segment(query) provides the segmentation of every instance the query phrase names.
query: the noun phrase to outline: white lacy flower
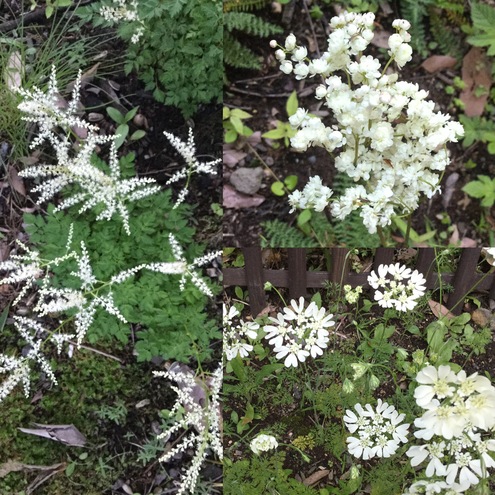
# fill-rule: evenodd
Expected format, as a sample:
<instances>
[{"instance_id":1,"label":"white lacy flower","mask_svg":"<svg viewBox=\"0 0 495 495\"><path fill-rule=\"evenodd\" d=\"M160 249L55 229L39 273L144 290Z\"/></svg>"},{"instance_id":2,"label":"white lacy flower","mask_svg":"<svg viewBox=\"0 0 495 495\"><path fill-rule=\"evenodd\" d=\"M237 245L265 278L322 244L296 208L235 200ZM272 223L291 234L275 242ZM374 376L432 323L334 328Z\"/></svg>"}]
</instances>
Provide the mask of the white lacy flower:
<instances>
[{"instance_id":1,"label":"white lacy flower","mask_svg":"<svg viewBox=\"0 0 495 495\"><path fill-rule=\"evenodd\" d=\"M394 308L398 311L405 311L412 310L417 304L417 299L424 295L426 288L425 286L426 280L417 270L412 271L404 266L397 263L389 265L379 265L378 270L378 276L373 270L368 277L368 282L371 287L375 289L374 298L378 302L381 307L390 308Z\"/></svg>"},{"instance_id":2,"label":"white lacy flower","mask_svg":"<svg viewBox=\"0 0 495 495\"><path fill-rule=\"evenodd\" d=\"M258 455L262 452L266 452L270 450L278 448L278 443L275 437L270 435L260 434L250 442L250 447L254 454Z\"/></svg>"},{"instance_id":3,"label":"white lacy flower","mask_svg":"<svg viewBox=\"0 0 495 495\"><path fill-rule=\"evenodd\" d=\"M362 14L343 12L331 19L327 50L317 58L307 62L307 52L292 34L286 40L284 54L297 63L285 59L280 62L280 69L287 74L294 72L297 80L321 74L326 84L316 86L315 97L323 101L336 125L331 131L319 116L297 120L298 131L291 139L291 146L299 151L305 151L311 146L323 147L335 156L335 168L358 184L350 186L332 201L331 212L338 219L343 219L359 208L363 223L371 234L390 225L394 216L398 214L408 215L417 209L423 196L430 198L440 190L440 178L449 161L445 145L463 135L463 128L458 122L450 122L450 116L434 112L434 103L426 100L427 93L416 84L398 81L398 74L384 74L379 60L363 53L373 38L374 13ZM398 19L393 22L397 32L389 37L389 55L399 69L412 58L408 21ZM297 191L288 198L293 209L306 202L308 208L321 208L324 203L308 202L301 191ZM406 309L409 305L407 299L402 304Z\"/></svg>"},{"instance_id":4,"label":"white lacy flower","mask_svg":"<svg viewBox=\"0 0 495 495\"><path fill-rule=\"evenodd\" d=\"M401 424L405 416L404 414L399 414L395 407L379 399L375 410L370 404L366 404L363 408L359 403L354 406L357 414L348 408L344 417L344 422L350 433L357 433L357 436L351 436L347 438L348 448L350 454L356 457L361 457L365 460L375 457L389 457L395 453L399 447L401 443L407 443L407 437L409 424Z\"/></svg>"},{"instance_id":5,"label":"white lacy flower","mask_svg":"<svg viewBox=\"0 0 495 495\"><path fill-rule=\"evenodd\" d=\"M312 208L316 211L323 211L328 204L333 192L329 187L323 185L320 176L313 176L302 191L295 191L289 195L289 204L293 207L289 212L293 212L296 208L301 209L305 209Z\"/></svg>"},{"instance_id":6,"label":"white lacy flower","mask_svg":"<svg viewBox=\"0 0 495 495\"><path fill-rule=\"evenodd\" d=\"M305 302L302 296L298 302L292 299L290 307L284 308L283 313L278 313L276 318L270 317L269 320L275 325L265 325L263 329L266 334L265 337L274 348L277 359L285 359L284 363L286 367L297 367L299 362L304 362L310 355L314 358L322 355L329 341L329 328L335 325L332 314L326 316L326 310L322 308L318 309L316 303L312 302L304 309Z\"/></svg>"},{"instance_id":7,"label":"white lacy flower","mask_svg":"<svg viewBox=\"0 0 495 495\"><path fill-rule=\"evenodd\" d=\"M245 339L257 340L258 336L257 330L261 327L255 322L245 322L241 319L237 324L232 320L240 314L233 306L228 309L223 304L223 349L228 361L232 360L238 355L242 358L247 357L254 347Z\"/></svg>"},{"instance_id":8,"label":"white lacy flower","mask_svg":"<svg viewBox=\"0 0 495 495\"><path fill-rule=\"evenodd\" d=\"M441 365L437 368L431 365L423 368L416 376L416 381L421 385L417 387L414 392L414 397L418 405L423 408L428 408L434 398L442 399L453 396L455 389L453 385L458 383L457 377L449 365Z\"/></svg>"}]
</instances>

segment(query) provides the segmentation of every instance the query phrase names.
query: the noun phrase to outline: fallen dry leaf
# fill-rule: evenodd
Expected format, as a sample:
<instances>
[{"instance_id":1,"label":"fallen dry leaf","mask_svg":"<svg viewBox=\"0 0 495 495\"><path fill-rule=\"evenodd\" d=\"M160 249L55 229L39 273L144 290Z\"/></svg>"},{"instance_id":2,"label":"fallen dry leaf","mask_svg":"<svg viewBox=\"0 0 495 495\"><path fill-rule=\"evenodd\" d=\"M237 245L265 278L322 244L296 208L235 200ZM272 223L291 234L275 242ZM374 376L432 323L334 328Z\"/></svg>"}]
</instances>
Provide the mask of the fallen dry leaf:
<instances>
[{"instance_id":1,"label":"fallen dry leaf","mask_svg":"<svg viewBox=\"0 0 495 495\"><path fill-rule=\"evenodd\" d=\"M50 439L67 445L81 447L86 444L86 438L73 424L63 425L47 425L34 423L32 424L38 428L17 428L21 431L25 433Z\"/></svg>"},{"instance_id":2,"label":"fallen dry leaf","mask_svg":"<svg viewBox=\"0 0 495 495\"><path fill-rule=\"evenodd\" d=\"M489 94L489 90L492 84L491 71L491 63L486 56L481 48L474 47L464 56L462 68L462 79L465 84L465 89L461 92L460 97L465 106L464 112L468 117L481 116L484 110ZM480 88L485 88L483 94L476 96Z\"/></svg>"},{"instance_id":3,"label":"fallen dry leaf","mask_svg":"<svg viewBox=\"0 0 495 495\"><path fill-rule=\"evenodd\" d=\"M311 486L315 484L327 476L330 472L328 469L324 469L315 472L303 480L303 484L307 486Z\"/></svg>"},{"instance_id":4,"label":"fallen dry leaf","mask_svg":"<svg viewBox=\"0 0 495 495\"><path fill-rule=\"evenodd\" d=\"M434 55L427 58L421 65L427 72L431 73L443 70L454 67L458 60L454 57L446 55Z\"/></svg>"},{"instance_id":5,"label":"fallen dry leaf","mask_svg":"<svg viewBox=\"0 0 495 495\"><path fill-rule=\"evenodd\" d=\"M384 30L378 30L374 31L374 36L371 42L374 45L381 48L389 48L388 41L389 37L393 34L391 32Z\"/></svg>"},{"instance_id":6,"label":"fallen dry leaf","mask_svg":"<svg viewBox=\"0 0 495 495\"><path fill-rule=\"evenodd\" d=\"M225 184L223 190L223 206L227 208L247 208L259 206L261 204L266 200L263 196L257 194L250 196L237 192L231 185Z\"/></svg>"},{"instance_id":7,"label":"fallen dry leaf","mask_svg":"<svg viewBox=\"0 0 495 495\"><path fill-rule=\"evenodd\" d=\"M237 150L230 147L225 146L223 152L223 163L227 166L231 168L233 167L247 156L247 153L242 151Z\"/></svg>"},{"instance_id":8,"label":"fallen dry leaf","mask_svg":"<svg viewBox=\"0 0 495 495\"><path fill-rule=\"evenodd\" d=\"M82 74L81 79L80 88L84 88L88 83L92 81L97 72L98 67L100 66L100 62L96 63L92 67ZM75 81L71 81L73 82L68 83L66 87L66 91L68 92L72 92L75 86Z\"/></svg>"},{"instance_id":9,"label":"fallen dry leaf","mask_svg":"<svg viewBox=\"0 0 495 495\"><path fill-rule=\"evenodd\" d=\"M9 182L12 188L17 192L23 196L26 196L26 189L23 181L21 177L20 178L17 171L13 166L9 167Z\"/></svg>"},{"instance_id":10,"label":"fallen dry leaf","mask_svg":"<svg viewBox=\"0 0 495 495\"><path fill-rule=\"evenodd\" d=\"M32 471L34 470L45 471L49 471L56 470L63 466L65 467L66 463L61 463L48 466L38 465L32 465L26 464L11 460L10 460L0 465L0 478L3 478L12 472L16 472L26 470Z\"/></svg>"},{"instance_id":11,"label":"fallen dry leaf","mask_svg":"<svg viewBox=\"0 0 495 495\"><path fill-rule=\"evenodd\" d=\"M24 67L21 55L18 51L13 51L9 57L6 64L4 74L5 83L8 88L12 91L14 91L21 87L22 83L22 79L24 72Z\"/></svg>"},{"instance_id":12,"label":"fallen dry leaf","mask_svg":"<svg viewBox=\"0 0 495 495\"><path fill-rule=\"evenodd\" d=\"M449 319L455 318L455 314L454 316L446 307L439 303L435 301L429 299L428 303L433 314L438 318L445 317Z\"/></svg>"}]
</instances>

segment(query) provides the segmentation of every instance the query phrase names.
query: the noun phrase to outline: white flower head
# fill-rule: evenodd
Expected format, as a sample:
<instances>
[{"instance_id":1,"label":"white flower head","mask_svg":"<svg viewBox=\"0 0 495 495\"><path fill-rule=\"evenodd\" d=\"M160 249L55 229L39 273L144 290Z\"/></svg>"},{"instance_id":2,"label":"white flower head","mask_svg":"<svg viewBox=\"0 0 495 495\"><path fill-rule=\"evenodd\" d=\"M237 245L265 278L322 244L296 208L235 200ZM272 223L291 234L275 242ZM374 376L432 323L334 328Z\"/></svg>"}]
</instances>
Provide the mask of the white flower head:
<instances>
[{"instance_id":1,"label":"white flower head","mask_svg":"<svg viewBox=\"0 0 495 495\"><path fill-rule=\"evenodd\" d=\"M278 443L275 437L270 435L260 434L252 440L250 444L250 447L254 454L258 455L262 452L266 452L270 450L276 449L278 447Z\"/></svg>"}]
</instances>

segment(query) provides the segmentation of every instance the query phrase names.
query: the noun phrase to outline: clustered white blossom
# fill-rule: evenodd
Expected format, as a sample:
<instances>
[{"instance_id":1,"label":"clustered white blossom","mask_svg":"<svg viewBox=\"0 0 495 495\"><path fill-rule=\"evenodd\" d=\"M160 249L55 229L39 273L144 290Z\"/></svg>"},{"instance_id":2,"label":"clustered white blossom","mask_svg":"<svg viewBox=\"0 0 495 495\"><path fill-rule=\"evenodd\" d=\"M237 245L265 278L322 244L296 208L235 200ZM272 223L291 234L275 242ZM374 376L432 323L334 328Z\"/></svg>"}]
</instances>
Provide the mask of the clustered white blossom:
<instances>
[{"instance_id":1,"label":"clustered white blossom","mask_svg":"<svg viewBox=\"0 0 495 495\"><path fill-rule=\"evenodd\" d=\"M361 286L357 286L354 290L352 289L351 285L344 285L344 290L345 294L344 296L346 300L349 304L355 304L359 299L361 293L362 295L362 288Z\"/></svg>"},{"instance_id":2,"label":"clustered white blossom","mask_svg":"<svg viewBox=\"0 0 495 495\"><path fill-rule=\"evenodd\" d=\"M186 184L180 193L176 202L174 208L178 207L185 199L188 192L188 188L191 177L194 173L205 173L215 175L217 174L216 165L220 163L223 159L218 159L207 162L200 163L196 155L196 147L194 142L194 138L191 127L189 130L187 143L172 134L167 132L163 132L173 146L186 162L186 167L175 173L166 183L167 186L174 183L186 177Z\"/></svg>"},{"instance_id":3,"label":"clustered white blossom","mask_svg":"<svg viewBox=\"0 0 495 495\"><path fill-rule=\"evenodd\" d=\"M290 119L291 125L299 130L290 141L295 150L304 151L311 146L321 146L329 152L339 151L335 158L335 168L355 181L357 185L347 188L339 198L330 199L332 191L322 184L320 177L313 177L303 191L295 191L289 198L292 208L313 208L320 211L328 204L334 217L342 220L358 208L364 224L370 233L376 233L378 227L388 226L395 214L409 214L417 208L423 194L430 198L439 191L440 176L448 164L449 158L445 145L463 135L463 126L457 122L450 121L450 116L434 111L434 102L427 100L427 92L419 89L418 85L398 80L398 73L385 74L392 60L400 68L411 59L410 36L407 31L411 25L408 21L398 19L392 23L397 32L388 39L390 60L383 70L378 59L363 53L373 38L374 13L361 14L345 12L331 19L327 50L318 58L309 61L306 48L298 45L293 33L287 37L284 46L271 42L282 71L287 74L293 73L297 79L318 76L325 81L315 89L315 98L323 100L337 124L327 125L318 117L308 114L307 110L300 107Z\"/></svg>"},{"instance_id":4,"label":"clustered white blossom","mask_svg":"<svg viewBox=\"0 0 495 495\"><path fill-rule=\"evenodd\" d=\"M432 366L428 365L417 374L416 379L418 385L414 392L415 401L425 412L413 422L417 430L414 435L417 439L425 440L423 444L410 447L406 453L410 460L412 468L427 463L424 474L428 478L411 486L405 495L416 493L441 493L432 491L435 484L447 493L463 493L472 486L478 484L479 480L490 476L488 470L495 467L495 461L493 455L495 451L495 439L491 438L495 425L495 388L487 378L476 373L468 376L464 370L455 373L449 365Z\"/></svg>"},{"instance_id":5,"label":"clustered white blossom","mask_svg":"<svg viewBox=\"0 0 495 495\"><path fill-rule=\"evenodd\" d=\"M238 354L242 358L248 356L253 349L253 345L249 343L246 339L256 340L258 337L257 331L261 326L255 322L245 322L241 318L237 324L234 319L240 315L239 311L233 306L227 308L224 303L223 308L223 350L228 361L235 359Z\"/></svg>"},{"instance_id":6,"label":"clustered white blossom","mask_svg":"<svg viewBox=\"0 0 495 495\"><path fill-rule=\"evenodd\" d=\"M207 455L212 451L217 455L220 461L223 457L221 424L222 419L221 414L220 392L222 387L223 369L221 364L212 375L204 380L197 376L186 366L175 363L166 371L154 371L154 375L164 377L175 382L179 385L170 387L177 393L177 400L169 415L176 416L175 424L160 434L157 438L167 438L183 429L180 442L160 458L159 462L167 462L179 453L191 449L196 450L191 463L183 477L176 495L181 495L187 491L193 493L200 473L200 469Z\"/></svg>"},{"instance_id":7,"label":"clustered white blossom","mask_svg":"<svg viewBox=\"0 0 495 495\"><path fill-rule=\"evenodd\" d=\"M413 309L417 304L417 299L424 295L426 288L426 280L421 273L416 270L413 271L405 266L398 263L387 265L379 265L377 274L373 270L368 277L368 281L371 287L375 289L374 298L382 308L394 308L398 311L404 312Z\"/></svg>"},{"instance_id":8,"label":"clustered white blossom","mask_svg":"<svg viewBox=\"0 0 495 495\"><path fill-rule=\"evenodd\" d=\"M402 424L405 415L398 413L394 406L382 401L378 399L376 409L369 404L365 404L364 409L359 403L354 406L356 413L348 408L344 417L344 423L351 434L357 433L357 436L351 436L347 438L348 448L349 453L354 456L366 460L375 457L389 457L395 453L402 443L407 443L407 437L409 424Z\"/></svg>"},{"instance_id":9,"label":"clustered white blossom","mask_svg":"<svg viewBox=\"0 0 495 495\"><path fill-rule=\"evenodd\" d=\"M41 178L42 182L34 188L32 192L40 192L38 203L42 203L53 197L68 185L77 185L78 189L73 195L61 201L54 211L61 210L82 202L79 214L101 204L105 207L97 216L97 220L109 220L116 212L121 215L126 232L130 235L129 222L129 214L125 203L137 200L159 192L160 188L152 178L138 178L122 179L115 141L115 136L103 136L99 134L99 128L86 122L77 116L82 73L80 71L72 94L72 101L64 108L65 104L58 93L55 66L52 71L46 94L36 87L29 90L20 87L19 92L23 99L18 108L25 114L22 119L38 124L38 134L29 147L34 147L48 139L56 154L56 164L45 164L28 167L20 172L22 177ZM97 146L110 142L109 165L110 173L105 173L98 165L94 155ZM74 142L68 137L77 131L81 137L76 147Z\"/></svg>"},{"instance_id":10,"label":"clustered white blossom","mask_svg":"<svg viewBox=\"0 0 495 495\"><path fill-rule=\"evenodd\" d=\"M137 0L132 0L127 4L126 0L112 0L113 5L103 5L100 7L99 14L109 23L114 24L122 22L134 22L138 23L134 33L131 38L131 42L134 44L138 43L141 37L144 33L144 24L139 16L138 7L139 5Z\"/></svg>"},{"instance_id":11,"label":"clustered white blossom","mask_svg":"<svg viewBox=\"0 0 495 495\"><path fill-rule=\"evenodd\" d=\"M274 325L265 325L263 329L266 334L264 338L269 340L269 344L274 346L277 360L285 358L284 365L288 367L297 367L299 362L304 362L309 355L315 358L322 355L329 341L329 328L335 325L332 314L327 315L324 308L319 309L314 301L310 303L306 309L304 308L305 302L302 296L299 301L291 300L291 307L284 308L282 313L278 313L276 318L268 317Z\"/></svg>"},{"instance_id":12,"label":"clustered white blossom","mask_svg":"<svg viewBox=\"0 0 495 495\"><path fill-rule=\"evenodd\" d=\"M262 452L266 452L270 450L278 448L278 443L275 437L270 435L260 434L252 440L250 444L250 448L254 454L258 455Z\"/></svg>"}]
</instances>

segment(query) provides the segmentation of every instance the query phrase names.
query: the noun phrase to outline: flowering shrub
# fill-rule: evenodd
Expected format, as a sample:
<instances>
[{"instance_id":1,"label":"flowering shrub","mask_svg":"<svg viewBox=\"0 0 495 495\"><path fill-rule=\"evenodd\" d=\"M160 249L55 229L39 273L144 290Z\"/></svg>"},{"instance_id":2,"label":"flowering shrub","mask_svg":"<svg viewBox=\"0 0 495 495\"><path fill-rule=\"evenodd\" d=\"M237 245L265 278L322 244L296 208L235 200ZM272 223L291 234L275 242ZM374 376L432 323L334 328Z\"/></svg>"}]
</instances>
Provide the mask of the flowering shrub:
<instances>
[{"instance_id":1,"label":"flowering shrub","mask_svg":"<svg viewBox=\"0 0 495 495\"><path fill-rule=\"evenodd\" d=\"M310 354L313 358L323 355L323 349L327 347L329 333L328 329L336 324L332 319L333 315L326 315L325 308L318 308L315 302L311 302L308 307L304 310L304 298L300 297L299 302L291 300L291 307L284 308L283 313L278 313L276 318L270 317L274 325L265 325L263 329L266 334L264 338L269 340L269 344L274 346L274 351L277 359L285 359L284 363L286 367L297 367L299 362L304 362Z\"/></svg>"},{"instance_id":2,"label":"flowering shrub","mask_svg":"<svg viewBox=\"0 0 495 495\"><path fill-rule=\"evenodd\" d=\"M319 76L325 81L315 89L315 97L325 102L337 124L329 125L300 107L289 120L298 131L290 141L294 149L305 152L310 146L321 146L331 153L338 152L335 157L335 168L358 184L347 189L339 198L333 198L333 192L317 177L313 177L303 191L295 191L288 197L292 208L312 208L321 212L328 204L335 219L345 219L352 211L359 210L363 222L370 233L376 233L378 228L389 226L393 216L399 214L409 215L417 208L422 196L430 198L439 191L440 176L449 162L446 143L455 142L463 133L463 127L457 122L450 121L450 117L434 111L434 102L427 100L427 92L419 89L418 85L398 80L398 73L385 73L393 61L401 69L412 57L408 21L399 19L392 22L396 32L388 40L390 58L383 69L378 59L363 54L373 38L372 28L374 20L373 13L359 14L346 12L332 18L329 25L333 31L328 38L328 48L319 58L308 60L306 48L298 45L294 34L288 35L283 47L272 41L270 46L278 48L275 54L284 73L293 74L297 80Z\"/></svg>"}]
</instances>

